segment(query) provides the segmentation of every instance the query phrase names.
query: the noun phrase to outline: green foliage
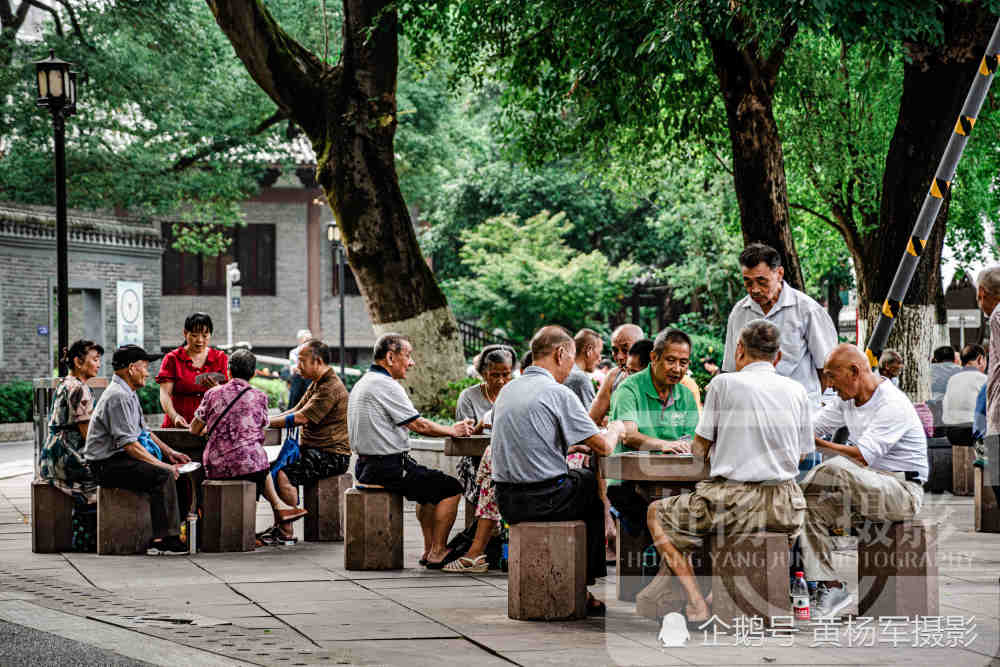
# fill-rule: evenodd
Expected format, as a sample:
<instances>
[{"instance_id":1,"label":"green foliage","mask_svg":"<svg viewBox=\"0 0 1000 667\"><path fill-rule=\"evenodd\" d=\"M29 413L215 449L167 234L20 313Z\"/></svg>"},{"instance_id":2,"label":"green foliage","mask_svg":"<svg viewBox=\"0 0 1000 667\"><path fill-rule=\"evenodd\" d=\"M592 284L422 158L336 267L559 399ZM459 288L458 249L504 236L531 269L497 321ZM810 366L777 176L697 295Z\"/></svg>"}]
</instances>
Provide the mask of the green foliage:
<instances>
[{"instance_id":1,"label":"green foliage","mask_svg":"<svg viewBox=\"0 0 1000 667\"><path fill-rule=\"evenodd\" d=\"M253 377L250 381L250 385L262 391L267 395L269 408L274 408L283 409L287 405L288 397L288 386L283 380L258 377Z\"/></svg>"},{"instance_id":2,"label":"green foliage","mask_svg":"<svg viewBox=\"0 0 1000 667\"><path fill-rule=\"evenodd\" d=\"M159 398L159 385L151 381L136 391L139 398L141 407L143 414L161 414L163 411Z\"/></svg>"},{"instance_id":3,"label":"green foliage","mask_svg":"<svg viewBox=\"0 0 1000 667\"><path fill-rule=\"evenodd\" d=\"M692 341L692 345L690 369L692 375L703 392L711 378L704 369L701 360L706 357L712 357L721 367L724 351L724 342L722 337L693 333L683 327L683 323L679 322L674 326L686 330Z\"/></svg>"},{"instance_id":4,"label":"green foliage","mask_svg":"<svg viewBox=\"0 0 1000 667\"><path fill-rule=\"evenodd\" d=\"M438 391L435 405L428 411L430 420L452 424L455 420L455 412L459 395L467 388L479 384L481 380L474 377L467 377L450 383Z\"/></svg>"},{"instance_id":5,"label":"green foliage","mask_svg":"<svg viewBox=\"0 0 1000 667\"><path fill-rule=\"evenodd\" d=\"M461 261L470 269L471 277L446 281L443 286L457 314L477 320L486 329L501 328L509 338L527 340L541 324L559 323L574 331L582 327L602 327L622 297L628 283L638 272L637 265L626 261L612 267L605 256L597 250L587 253L576 252L566 245L564 238L571 227L564 213L552 215L544 211L524 221L515 215L498 216L462 233Z\"/></svg>"},{"instance_id":6,"label":"green foliage","mask_svg":"<svg viewBox=\"0 0 1000 667\"><path fill-rule=\"evenodd\" d=\"M10 383L0 384L0 423L17 423L33 421L33 399L34 391L31 381L15 381Z\"/></svg>"}]
</instances>

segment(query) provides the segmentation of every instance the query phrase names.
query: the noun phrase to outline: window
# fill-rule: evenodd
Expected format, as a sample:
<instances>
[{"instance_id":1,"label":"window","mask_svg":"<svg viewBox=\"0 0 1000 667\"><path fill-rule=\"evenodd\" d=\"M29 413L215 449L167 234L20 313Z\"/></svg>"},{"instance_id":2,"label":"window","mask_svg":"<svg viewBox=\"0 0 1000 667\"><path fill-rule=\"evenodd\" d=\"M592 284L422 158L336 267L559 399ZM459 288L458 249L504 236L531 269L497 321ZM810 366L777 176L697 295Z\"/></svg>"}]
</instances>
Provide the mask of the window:
<instances>
[{"instance_id":1,"label":"window","mask_svg":"<svg viewBox=\"0 0 1000 667\"><path fill-rule=\"evenodd\" d=\"M345 296L357 296L361 294L354 273L347 263L345 258L344 272L345 280ZM333 246L332 257L332 295L336 296L339 295L338 272L337 255L336 246Z\"/></svg>"},{"instance_id":2,"label":"window","mask_svg":"<svg viewBox=\"0 0 1000 667\"><path fill-rule=\"evenodd\" d=\"M252 224L231 229L232 241L229 250L216 256L203 256L181 253L172 248L173 239L171 223L163 223L162 228L165 245L162 261L163 272L162 281L164 295L225 295L225 266L234 260L238 262L241 274L240 284L244 295L275 295L276 254L275 224Z\"/></svg>"}]
</instances>

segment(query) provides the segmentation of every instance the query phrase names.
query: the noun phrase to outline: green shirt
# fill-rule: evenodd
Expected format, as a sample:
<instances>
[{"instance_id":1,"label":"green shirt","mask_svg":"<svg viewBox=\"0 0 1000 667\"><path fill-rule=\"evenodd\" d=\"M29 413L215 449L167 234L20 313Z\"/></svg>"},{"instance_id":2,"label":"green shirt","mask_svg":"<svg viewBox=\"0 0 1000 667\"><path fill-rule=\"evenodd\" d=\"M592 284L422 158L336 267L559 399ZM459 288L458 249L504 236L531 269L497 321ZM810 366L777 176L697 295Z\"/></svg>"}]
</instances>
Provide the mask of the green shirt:
<instances>
[{"instance_id":1,"label":"green shirt","mask_svg":"<svg viewBox=\"0 0 1000 667\"><path fill-rule=\"evenodd\" d=\"M677 440L684 436L693 437L699 418L696 401L692 392L681 384L676 384L666 404L662 402L653 383L650 367L627 378L612 393L609 421L631 421L637 425L638 431L644 435L668 441ZM617 444L614 451L615 454L631 451L622 444ZM609 483L616 484L619 480L608 480Z\"/></svg>"}]
</instances>

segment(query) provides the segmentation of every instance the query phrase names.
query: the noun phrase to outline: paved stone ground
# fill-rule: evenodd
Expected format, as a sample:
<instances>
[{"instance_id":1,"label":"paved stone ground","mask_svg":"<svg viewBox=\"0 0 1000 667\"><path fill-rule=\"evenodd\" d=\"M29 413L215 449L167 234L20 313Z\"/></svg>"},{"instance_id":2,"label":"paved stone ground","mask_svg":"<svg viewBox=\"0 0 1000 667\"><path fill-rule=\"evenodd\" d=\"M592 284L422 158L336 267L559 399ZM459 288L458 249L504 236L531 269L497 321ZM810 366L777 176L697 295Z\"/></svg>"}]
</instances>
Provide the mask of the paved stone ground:
<instances>
[{"instance_id":1,"label":"paved stone ground","mask_svg":"<svg viewBox=\"0 0 1000 667\"><path fill-rule=\"evenodd\" d=\"M972 499L928 494L923 516L940 520L941 613L965 624L958 634L966 646L913 648L912 626L894 640L883 632L878 645L849 647L845 631L838 642L815 645L825 629L815 625L803 626L789 647L767 638L763 646L734 646L734 636L719 635L717 645L705 645L707 638L698 632L684 648L661 649L657 644L658 624L635 616L633 604L616 601L613 577L599 583L597 594L610 604L607 618L563 623L516 622L506 617L506 575L495 571L483 576L443 575L417 566L423 545L411 505L406 518L406 570L390 572L348 572L343 569L343 543L308 543L235 554L201 554L191 557L116 557L87 554L31 554L29 475L0 479L0 619L93 646L127 658L157 664L254 664L463 665L756 665L769 664L814 665L891 664L964 666L996 664L1000 639L1000 535L972 532ZM845 579L855 585L855 558L849 549L839 553ZM265 503L258 506L258 525L265 528L270 518ZM83 652L73 664L99 664ZM197 614L201 624L182 623ZM862 634L859 644L873 639Z\"/></svg>"}]
</instances>

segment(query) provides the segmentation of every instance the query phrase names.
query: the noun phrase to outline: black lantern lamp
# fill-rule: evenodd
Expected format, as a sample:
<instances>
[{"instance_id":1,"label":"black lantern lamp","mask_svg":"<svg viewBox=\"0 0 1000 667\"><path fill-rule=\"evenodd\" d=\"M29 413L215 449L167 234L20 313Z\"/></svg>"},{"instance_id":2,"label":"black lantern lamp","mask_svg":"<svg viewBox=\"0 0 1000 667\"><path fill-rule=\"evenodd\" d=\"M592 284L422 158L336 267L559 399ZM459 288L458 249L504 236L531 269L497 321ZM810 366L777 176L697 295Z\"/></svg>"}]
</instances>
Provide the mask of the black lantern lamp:
<instances>
[{"instance_id":1,"label":"black lantern lamp","mask_svg":"<svg viewBox=\"0 0 1000 667\"><path fill-rule=\"evenodd\" d=\"M61 353L68 345L68 235L65 148L65 118L75 114L77 107L77 74L70 71L71 63L55 57L54 50L50 50L49 58L35 62L38 97L36 103L39 107L48 109L53 118L55 158L56 212L56 239L58 323L58 355L61 360ZM65 376L68 371L67 365L60 360L59 376Z\"/></svg>"}]
</instances>

